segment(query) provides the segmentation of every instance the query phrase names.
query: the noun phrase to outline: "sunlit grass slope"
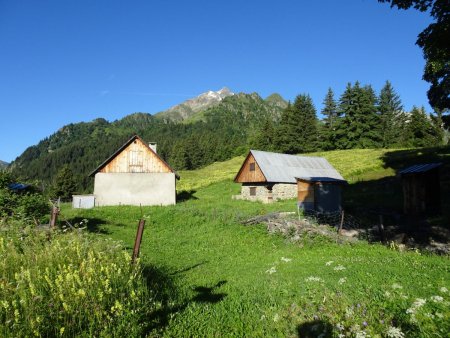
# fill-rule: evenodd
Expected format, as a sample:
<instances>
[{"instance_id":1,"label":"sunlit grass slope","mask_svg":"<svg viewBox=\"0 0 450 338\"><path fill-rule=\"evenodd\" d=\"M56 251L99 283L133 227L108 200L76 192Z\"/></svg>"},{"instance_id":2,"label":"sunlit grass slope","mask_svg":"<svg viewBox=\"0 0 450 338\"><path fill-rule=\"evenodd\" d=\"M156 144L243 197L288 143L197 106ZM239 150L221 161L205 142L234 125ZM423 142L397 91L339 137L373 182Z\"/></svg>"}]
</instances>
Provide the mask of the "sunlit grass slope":
<instances>
[{"instance_id":1,"label":"sunlit grass slope","mask_svg":"<svg viewBox=\"0 0 450 338\"><path fill-rule=\"evenodd\" d=\"M351 150L341 150L311 153L305 154L305 156L319 156L324 157L350 182L357 179L370 172L385 176L394 174L393 168L384 168L382 158L387 152L393 150L375 149L353 149ZM177 191L190 190L194 190L225 179L233 179L237 173L245 158L243 155L224 162L217 162L202 169L191 171L179 171L181 178L177 185Z\"/></svg>"},{"instance_id":2,"label":"sunlit grass slope","mask_svg":"<svg viewBox=\"0 0 450 338\"><path fill-rule=\"evenodd\" d=\"M450 274L448 257L430 256L413 251L402 252L380 245L370 245L364 242L356 244L338 244L324 238L307 236L297 243L293 243L277 235L269 235L263 225L243 226L240 221L253 216L278 211L296 211L295 201L291 200L268 204L235 200L230 197L239 192L240 186L232 181L244 158L240 157L223 163L217 163L202 169L190 172L180 172L179 190L196 190L174 206L166 207L107 207L85 210L63 209L61 215L75 222L87 218L90 230L104 236L121 239L131 251L139 218L144 217L146 224L141 251L142 262L145 266L149 285L155 292L162 307L143 320L153 323L148 332L149 336L186 337L336 337L340 335L352 337L447 337L450 330ZM361 180L378 180L382 177L392 175L399 167L412 163L440 159L447 161L449 150L430 149L405 151L361 150L337 151L313 154L326 157L346 178L355 181L350 186L359 191L366 187ZM372 188L367 191L368 197L372 196Z\"/></svg>"},{"instance_id":3,"label":"sunlit grass slope","mask_svg":"<svg viewBox=\"0 0 450 338\"><path fill-rule=\"evenodd\" d=\"M198 170L188 171L184 170L179 172L181 179L177 183L177 191L190 190L195 190L199 188L207 186L213 183L228 179L233 179L237 173L241 165L244 160L244 156L239 156L224 162L217 162Z\"/></svg>"}]
</instances>

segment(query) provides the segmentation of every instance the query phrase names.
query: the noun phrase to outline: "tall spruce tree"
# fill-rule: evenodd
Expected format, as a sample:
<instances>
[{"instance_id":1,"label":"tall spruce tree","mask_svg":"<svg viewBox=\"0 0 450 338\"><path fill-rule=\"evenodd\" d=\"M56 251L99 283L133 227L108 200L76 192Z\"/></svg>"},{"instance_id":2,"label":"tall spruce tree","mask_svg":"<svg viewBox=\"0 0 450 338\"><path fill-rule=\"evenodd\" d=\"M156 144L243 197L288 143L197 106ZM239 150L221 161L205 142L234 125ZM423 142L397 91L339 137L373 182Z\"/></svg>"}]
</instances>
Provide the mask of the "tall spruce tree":
<instances>
[{"instance_id":1,"label":"tall spruce tree","mask_svg":"<svg viewBox=\"0 0 450 338\"><path fill-rule=\"evenodd\" d=\"M374 91L371 86L367 86L361 87L358 80L353 87L349 82L340 100L339 111L343 116L342 120L338 123L338 129L336 133L337 137L337 144L339 148L347 149L356 148L370 148L380 146L379 125L379 116L377 113L377 99Z\"/></svg>"},{"instance_id":2,"label":"tall spruce tree","mask_svg":"<svg viewBox=\"0 0 450 338\"><path fill-rule=\"evenodd\" d=\"M293 105L289 105L284 111L281 117L278 141L278 146L280 151L291 154L307 152L313 151L317 149L317 144L318 130L317 126L318 122L314 105L310 96L306 94L297 95Z\"/></svg>"},{"instance_id":3,"label":"tall spruce tree","mask_svg":"<svg viewBox=\"0 0 450 338\"><path fill-rule=\"evenodd\" d=\"M252 148L265 151L277 151L276 138L276 129L273 121L271 118L267 118L262 125L262 126L257 132L253 140L251 140L251 144Z\"/></svg>"},{"instance_id":4,"label":"tall spruce tree","mask_svg":"<svg viewBox=\"0 0 450 338\"><path fill-rule=\"evenodd\" d=\"M53 198L61 198L62 201L68 201L71 199L72 195L76 190L76 184L73 172L67 164L61 167L57 174L52 187L51 186L50 195Z\"/></svg>"},{"instance_id":5,"label":"tall spruce tree","mask_svg":"<svg viewBox=\"0 0 450 338\"><path fill-rule=\"evenodd\" d=\"M404 120L402 114L403 107L399 96L395 91L390 82L386 81L385 86L381 89L378 108L380 113L380 121L381 143L382 147L388 148L393 146L400 145L401 141L400 136L401 131L404 127Z\"/></svg>"},{"instance_id":6,"label":"tall spruce tree","mask_svg":"<svg viewBox=\"0 0 450 338\"><path fill-rule=\"evenodd\" d=\"M322 147L326 150L331 150L336 148L336 130L339 116L336 102L334 98L334 94L331 88L329 88L323 102L324 106L321 113L325 116L323 120L322 131Z\"/></svg>"},{"instance_id":7,"label":"tall spruce tree","mask_svg":"<svg viewBox=\"0 0 450 338\"><path fill-rule=\"evenodd\" d=\"M436 134L436 130L434 126L431 118L426 112L424 107L419 108L414 106L410 114L410 118L408 122L408 129L410 138L408 146L420 147L424 147L437 146L442 144L442 134Z\"/></svg>"}]
</instances>

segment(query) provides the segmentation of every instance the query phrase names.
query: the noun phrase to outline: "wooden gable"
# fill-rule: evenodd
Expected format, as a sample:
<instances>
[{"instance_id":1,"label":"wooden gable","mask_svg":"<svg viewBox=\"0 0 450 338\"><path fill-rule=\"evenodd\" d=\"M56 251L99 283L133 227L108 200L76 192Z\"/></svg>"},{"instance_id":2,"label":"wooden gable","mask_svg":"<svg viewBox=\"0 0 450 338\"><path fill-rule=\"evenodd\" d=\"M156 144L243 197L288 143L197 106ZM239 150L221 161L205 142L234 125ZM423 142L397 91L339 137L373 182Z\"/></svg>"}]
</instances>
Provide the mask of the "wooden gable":
<instances>
[{"instance_id":1,"label":"wooden gable","mask_svg":"<svg viewBox=\"0 0 450 338\"><path fill-rule=\"evenodd\" d=\"M267 181L263 173L251 152L250 152L244 162L234 180L234 182L239 183L259 183Z\"/></svg>"},{"instance_id":2,"label":"wooden gable","mask_svg":"<svg viewBox=\"0 0 450 338\"><path fill-rule=\"evenodd\" d=\"M139 137L136 134L89 175L94 176L97 172L106 173L174 173L179 180L179 177L171 167L160 157Z\"/></svg>"}]
</instances>

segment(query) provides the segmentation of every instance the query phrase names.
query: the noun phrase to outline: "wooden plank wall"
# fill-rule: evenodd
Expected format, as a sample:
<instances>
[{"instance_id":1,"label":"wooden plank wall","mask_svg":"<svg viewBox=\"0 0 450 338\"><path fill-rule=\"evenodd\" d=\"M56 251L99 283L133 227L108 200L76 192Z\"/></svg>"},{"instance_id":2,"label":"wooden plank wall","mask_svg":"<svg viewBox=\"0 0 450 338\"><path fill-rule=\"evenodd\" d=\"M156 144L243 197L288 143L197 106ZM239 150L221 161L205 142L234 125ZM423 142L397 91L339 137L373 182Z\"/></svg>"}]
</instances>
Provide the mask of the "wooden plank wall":
<instances>
[{"instance_id":1,"label":"wooden plank wall","mask_svg":"<svg viewBox=\"0 0 450 338\"><path fill-rule=\"evenodd\" d=\"M306 182L304 182L299 180L297 181L298 193L298 202L307 202L314 203L314 183Z\"/></svg>"},{"instance_id":2,"label":"wooden plank wall","mask_svg":"<svg viewBox=\"0 0 450 338\"><path fill-rule=\"evenodd\" d=\"M261 182L266 182L266 179L260 168L256 162L252 154L249 154L241 168L240 172L235 181L235 182L239 183L243 183L254 182L252 183ZM255 169L254 171L250 171L250 165L251 163L255 163Z\"/></svg>"},{"instance_id":3,"label":"wooden plank wall","mask_svg":"<svg viewBox=\"0 0 450 338\"><path fill-rule=\"evenodd\" d=\"M144 144L138 139L136 139L106 165L106 166L99 171L105 173L170 173L171 171L167 165L162 161Z\"/></svg>"}]
</instances>

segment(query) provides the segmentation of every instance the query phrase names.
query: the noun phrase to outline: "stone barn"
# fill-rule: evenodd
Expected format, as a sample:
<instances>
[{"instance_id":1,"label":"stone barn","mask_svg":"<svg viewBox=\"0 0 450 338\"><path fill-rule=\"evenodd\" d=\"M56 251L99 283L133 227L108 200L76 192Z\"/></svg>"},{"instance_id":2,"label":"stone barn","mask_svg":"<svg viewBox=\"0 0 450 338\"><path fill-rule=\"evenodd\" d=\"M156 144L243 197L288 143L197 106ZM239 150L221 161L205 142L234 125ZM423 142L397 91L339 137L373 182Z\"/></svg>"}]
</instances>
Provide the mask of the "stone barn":
<instances>
[{"instance_id":1,"label":"stone barn","mask_svg":"<svg viewBox=\"0 0 450 338\"><path fill-rule=\"evenodd\" d=\"M250 150L234 180L234 182L242 184L240 195L234 196L235 199L243 199L262 202L269 203L275 200L295 198L298 196L297 178L307 179L324 178L340 180L344 180L337 170L323 157L300 156L260 151L254 150Z\"/></svg>"},{"instance_id":2,"label":"stone barn","mask_svg":"<svg viewBox=\"0 0 450 338\"><path fill-rule=\"evenodd\" d=\"M156 153L156 144L149 144L143 141L139 136L135 135L106 160L89 175L95 177L94 190L95 202L96 206L127 205L141 205L145 206L154 205L172 205L176 204L176 180L180 178L175 171Z\"/></svg>"}]
</instances>

